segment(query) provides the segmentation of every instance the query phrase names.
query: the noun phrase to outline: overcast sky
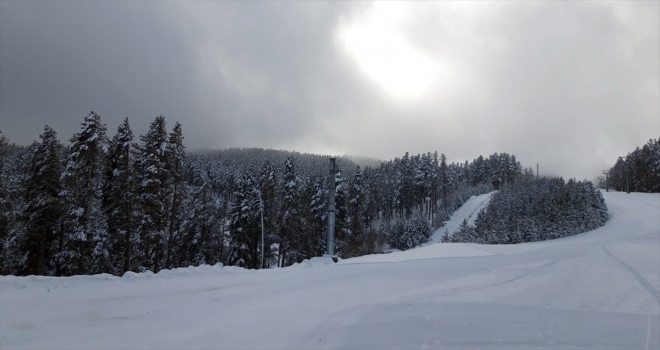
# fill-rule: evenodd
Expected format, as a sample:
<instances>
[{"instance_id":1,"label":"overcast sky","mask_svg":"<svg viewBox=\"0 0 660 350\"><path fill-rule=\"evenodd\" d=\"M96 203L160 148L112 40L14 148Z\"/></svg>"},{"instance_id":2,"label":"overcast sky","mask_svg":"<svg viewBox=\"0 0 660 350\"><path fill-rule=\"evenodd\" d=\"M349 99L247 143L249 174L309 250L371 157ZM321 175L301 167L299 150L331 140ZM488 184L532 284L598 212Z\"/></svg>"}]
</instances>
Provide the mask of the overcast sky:
<instances>
[{"instance_id":1,"label":"overcast sky","mask_svg":"<svg viewBox=\"0 0 660 350\"><path fill-rule=\"evenodd\" d=\"M455 162L497 152L513 153L527 167L540 163L541 173L592 179L621 156L660 134L660 1L570 2L370 2L82 1L0 1L0 128L11 141L26 145L37 138L45 123L55 128L63 142L76 132L84 116L91 110L101 114L112 136L123 117L128 117L136 134L143 134L154 117L162 113L172 127L175 120L182 122L187 148L261 147L329 154L348 154L388 159L411 152L439 151Z\"/></svg>"}]
</instances>

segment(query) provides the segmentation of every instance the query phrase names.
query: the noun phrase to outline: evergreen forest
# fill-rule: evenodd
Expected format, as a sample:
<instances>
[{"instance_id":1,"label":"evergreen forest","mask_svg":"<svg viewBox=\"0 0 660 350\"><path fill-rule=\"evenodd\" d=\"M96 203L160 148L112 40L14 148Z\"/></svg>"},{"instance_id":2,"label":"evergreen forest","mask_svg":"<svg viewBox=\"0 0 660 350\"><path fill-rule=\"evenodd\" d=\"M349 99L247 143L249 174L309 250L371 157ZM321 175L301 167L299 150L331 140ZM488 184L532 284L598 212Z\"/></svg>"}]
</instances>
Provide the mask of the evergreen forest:
<instances>
[{"instance_id":1,"label":"evergreen forest","mask_svg":"<svg viewBox=\"0 0 660 350\"><path fill-rule=\"evenodd\" d=\"M618 158L615 164L609 169L609 173L605 181L609 181L609 184L601 183L599 187L603 188L608 187L619 191L642 192L652 192L656 193L660 192L660 138L656 139L651 139L641 147L638 147L630 153L623 157Z\"/></svg>"},{"instance_id":2,"label":"evergreen forest","mask_svg":"<svg viewBox=\"0 0 660 350\"><path fill-rule=\"evenodd\" d=\"M46 125L36 141L27 146L13 144L0 133L0 274L64 276L105 273L120 275L128 271L140 272L219 263L253 269L287 266L324 253L326 244L329 156L268 149L233 149L187 152L182 124L175 122L170 129L164 116L155 117L144 135L134 136L127 118L111 134L99 115L91 111L82 121L78 131L63 144L54 129ZM347 156L337 158L336 189L336 253L343 258L381 252L388 248L409 249L427 240L433 229L438 227L472 195L487 193L500 186L506 188L534 175L532 169L524 169L513 154L499 153L479 157L470 162L450 162L444 154L427 152L415 155L408 154L374 165L357 164ZM262 228L265 241L262 260L261 238Z\"/></svg>"}]
</instances>

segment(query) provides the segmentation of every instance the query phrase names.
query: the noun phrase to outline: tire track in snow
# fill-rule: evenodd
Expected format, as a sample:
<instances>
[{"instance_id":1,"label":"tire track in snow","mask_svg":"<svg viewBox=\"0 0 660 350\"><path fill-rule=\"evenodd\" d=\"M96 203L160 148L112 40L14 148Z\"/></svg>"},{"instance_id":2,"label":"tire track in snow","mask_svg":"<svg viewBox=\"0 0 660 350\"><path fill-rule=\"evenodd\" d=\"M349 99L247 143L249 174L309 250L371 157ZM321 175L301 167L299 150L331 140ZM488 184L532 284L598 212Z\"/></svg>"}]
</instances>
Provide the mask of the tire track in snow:
<instances>
[{"instance_id":1,"label":"tire track in snow","mask_svg":"<svg viewBox=\"0 0 660 350\"><path fill-rule=\"evenodd\" d=\"M660 307L660 292L651 285L646 279L641 276L637 270L613 254L604 246L602 248L605 253L615 260L630 273L631 273L634 278L654 297Z\"/></svg>"}]
</instances>

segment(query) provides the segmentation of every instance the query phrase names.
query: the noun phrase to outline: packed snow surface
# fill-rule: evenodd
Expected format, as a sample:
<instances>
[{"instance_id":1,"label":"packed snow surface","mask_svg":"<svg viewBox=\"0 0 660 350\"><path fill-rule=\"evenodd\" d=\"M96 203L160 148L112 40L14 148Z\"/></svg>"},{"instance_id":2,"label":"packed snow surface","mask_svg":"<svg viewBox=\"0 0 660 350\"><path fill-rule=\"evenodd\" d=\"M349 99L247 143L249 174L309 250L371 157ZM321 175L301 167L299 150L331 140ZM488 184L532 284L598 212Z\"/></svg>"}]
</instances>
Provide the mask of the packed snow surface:
<instances>
[{"instance_id":1,"label":"packed snow surface","mask_svg":"<svg viewBox=\"0 0 660 350\"><path fill-rule=\"evenodd\" d=\"M630 194L609 192L604 194L611 216L605 227L582 234L552 241L498 246L454 244L436 244L410 251L350 259L332 265L327 258L316 258L292 268L258 271L216 266L177 269L156 274L128 274L122 278L105 275L64 278L34 277L0 277L0 349L47 349L148 349L393 349L475 348L490 349L659 349L660 342L660 194Z\"/></svg>"}]
</instances>

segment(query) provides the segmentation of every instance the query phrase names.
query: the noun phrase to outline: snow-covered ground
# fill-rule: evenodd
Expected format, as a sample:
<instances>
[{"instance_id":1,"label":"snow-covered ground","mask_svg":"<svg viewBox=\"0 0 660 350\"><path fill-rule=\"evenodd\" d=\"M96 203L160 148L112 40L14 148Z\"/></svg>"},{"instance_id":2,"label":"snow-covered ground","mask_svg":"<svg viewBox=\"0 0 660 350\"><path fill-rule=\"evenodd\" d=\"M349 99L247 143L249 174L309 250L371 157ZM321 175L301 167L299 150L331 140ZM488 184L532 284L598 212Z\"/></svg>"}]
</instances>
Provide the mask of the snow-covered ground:
<instances>
[{"instance_id":1,"label":"snow-covered ground","mask_svg":"<svg viewBox=\"0 0 660 350\"><path fill-rule=\"evenodd\" d=\"M594 231L553 241L507 246L436 244L410 251L344 260L330 266L322 257L291 268L262 271L207 266L169 271L157 274L135 274L120 278L108 276L61 278L27 277L0 277L0 348L60 349L127 348L212 349L377 349L400 348L412 349L449 348L529 349L534 348L659 349L660 343L660 194L630 194L609 192L604 194L612 216L607 225Z\"/></svg>"}]
</instances>

